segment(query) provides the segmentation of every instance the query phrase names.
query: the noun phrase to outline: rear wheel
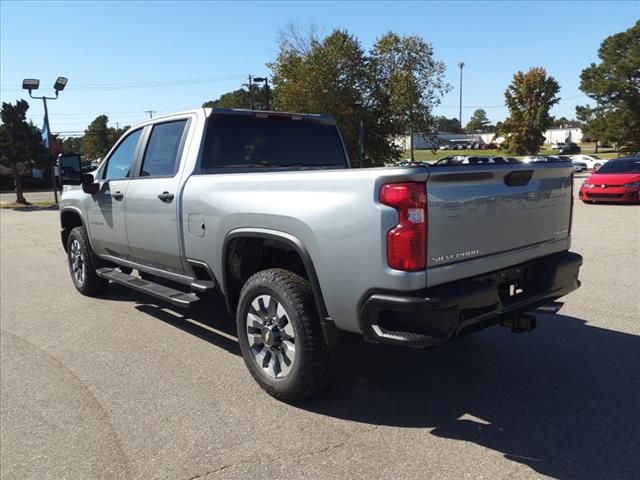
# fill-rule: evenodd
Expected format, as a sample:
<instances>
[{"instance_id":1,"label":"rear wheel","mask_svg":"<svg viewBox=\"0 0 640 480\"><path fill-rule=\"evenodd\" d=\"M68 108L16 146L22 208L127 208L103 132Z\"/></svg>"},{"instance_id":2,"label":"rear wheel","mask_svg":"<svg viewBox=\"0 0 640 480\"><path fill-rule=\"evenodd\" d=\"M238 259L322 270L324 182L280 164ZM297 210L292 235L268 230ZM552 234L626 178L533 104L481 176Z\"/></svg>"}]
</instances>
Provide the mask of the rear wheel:
<instances>
[{"instance_id":1,"label":"rear wheel","mask_svg":"<svg viewBox=\"0 0 640 480\"><path fill-rule=\"evenodd\" d=\"M281 269L268 269L255 274L246 282L241 292L237 316L238 339L245 363L256 382L269 394L283 401L292 401L306 397L324 388L332 378L335 361L334 350L328 347L324 340L310 285L307 280L289 271Z\"/></svg>"},{"instance_id":2,"label":"rear wheel","mask_svg":"<svg viewBox=\"0 0 640 480\"><path fill-rule=\"evenodd\" d=\"M91 248L88 241L84 227L75 227L70 233L67 242L67 249L69 269L74 285L79 292L87 296L94 296L104 292L108 285L108 281L97 276L95 268L91 260Z\"/></svg>"}]
</instances>

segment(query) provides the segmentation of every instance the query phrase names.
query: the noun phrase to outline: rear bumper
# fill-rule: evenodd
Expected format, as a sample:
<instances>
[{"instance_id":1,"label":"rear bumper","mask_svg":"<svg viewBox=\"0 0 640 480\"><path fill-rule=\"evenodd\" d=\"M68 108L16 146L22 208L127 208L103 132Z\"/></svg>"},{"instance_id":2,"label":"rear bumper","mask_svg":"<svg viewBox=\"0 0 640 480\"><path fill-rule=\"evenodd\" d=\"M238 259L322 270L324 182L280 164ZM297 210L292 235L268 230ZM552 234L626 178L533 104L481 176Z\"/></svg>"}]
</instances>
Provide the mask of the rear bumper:
<instances>
[{"instance_id":1,"label":"rear bumper","mask_svg":"<svg viewBox=\"0 0 640 480\"><path fill-rule=\"evenodd\" d=\"M504 319L517 316L551 302L579 288L578 272L583 258L574 252L564 252L479 276L412 292L376 291L368 292L361 301L359 313L360 325L364 338L372 342L398 344L416 347L424 347L440 345L456 335L467 333L495 324Z\"/></svg>"}]
</instances>

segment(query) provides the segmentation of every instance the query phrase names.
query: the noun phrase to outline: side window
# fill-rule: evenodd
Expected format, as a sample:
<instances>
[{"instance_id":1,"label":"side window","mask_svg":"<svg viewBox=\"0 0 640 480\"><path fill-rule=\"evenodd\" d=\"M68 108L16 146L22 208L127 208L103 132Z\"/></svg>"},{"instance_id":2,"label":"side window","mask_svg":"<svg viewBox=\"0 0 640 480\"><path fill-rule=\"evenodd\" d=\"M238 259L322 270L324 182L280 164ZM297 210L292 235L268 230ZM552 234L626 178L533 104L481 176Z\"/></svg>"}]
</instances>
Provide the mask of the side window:
<instances>
[{"instance_id":1,"label":"side window","mask_svg":"<svg viewBox=\"0 0 640 480\"><path fill-rule=\"evenodd\" d=\"M129 177L134 163L136 150L141 134L142 130L140 129L135 131L123 140L107 161L105 180L123 179Z\"/></svg>"},{"instance_id":2,"label":"side window","mask_svg":"<svg viewBox=\"0 0 640 480\"><path fill-rule=\"evenodd\" d=\"M145 152L142 165L141 176L174 176L178 167L181 142L186 125L187 120L181 120L179 121L157 124L153 126Z\"/></svg>"}]
</instances>

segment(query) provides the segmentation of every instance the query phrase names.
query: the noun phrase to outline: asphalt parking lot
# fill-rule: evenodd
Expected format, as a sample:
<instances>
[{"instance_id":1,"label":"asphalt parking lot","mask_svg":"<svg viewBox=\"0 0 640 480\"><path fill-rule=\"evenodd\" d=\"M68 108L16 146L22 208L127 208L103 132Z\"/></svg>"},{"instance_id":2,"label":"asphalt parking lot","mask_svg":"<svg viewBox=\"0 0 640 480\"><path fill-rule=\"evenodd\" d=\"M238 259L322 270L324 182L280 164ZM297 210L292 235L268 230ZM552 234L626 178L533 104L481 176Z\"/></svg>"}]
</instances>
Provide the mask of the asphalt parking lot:
<instances>
[{"instance_id":1,"label":"asphalt parking lot","mask_svg":"<svg viewBox=\"0 0 640 480\"><path fill-rule=\"evenodd\" d=\"M188 311L176 311L113 284L104 298L92 299L78 295L72 284L60 243L57 211L1 211L0 476L4 479L72 479L359 478L558 478L563 479L638 478L640 458L640 206L584 205L576 200L573 224L573 249L583 255L582 288L565 299L566 303L558 316L541 316L535 332L517 335L496 327L433 350L415 350L353 342L341 349L341 369L333 387L320 396L291 406L268 397L252 380L239 355L233 324L216 298Z\"/></svg>"}]
</instances>

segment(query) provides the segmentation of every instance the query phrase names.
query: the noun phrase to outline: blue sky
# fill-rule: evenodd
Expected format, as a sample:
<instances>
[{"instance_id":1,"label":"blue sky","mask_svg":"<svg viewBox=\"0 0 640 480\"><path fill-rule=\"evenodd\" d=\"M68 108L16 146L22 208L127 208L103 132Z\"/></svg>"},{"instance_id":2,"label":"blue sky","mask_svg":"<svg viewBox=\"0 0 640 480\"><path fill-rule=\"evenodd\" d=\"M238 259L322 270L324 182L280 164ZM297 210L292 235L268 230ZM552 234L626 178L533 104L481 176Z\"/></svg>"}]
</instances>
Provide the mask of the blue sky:
<instances>
[{"instance_id":1,"label":"blue sky","mask_svg":"<svg viewBox=\"0 0 640 480\"><path fill-rule=\"evenodd\" d=\"M133 124L147 118L146 110L155 110L159 114L199 106L206 100L217 98L220 94L239 87L248 73L260 76L270 73L265 64L277 55L277 30L288 22L304 25L313 23L326 33L335 28L346 28L368 49L378 36L387 31L419 35L433 44L435 57L447 65L447 80L454 86L435 113L458 117L458 62L464 60L463 119L465 123L475 108L484 107L493 122L506 117L503 94L515 71L541 65L560 82L562 102L551 113L572 118L575 114L575 105L589 102L579 89L579 72L597 58L597 50L604 37L630 28L640 17L640 1L612 2L369 2L212 2L165 1L161 2L53 2L1 1L0 6L0 77L2 102L28 97L20 89L22 78L41 78L41 93L49 92L57 75L69 77L68 87L49 108L51 128L55 132L82 131L95 116L106 112L112 124ZM39 126L42 122L43 112L41 101L30 100L30 116Z\"/></svg>"}]
</instances>

